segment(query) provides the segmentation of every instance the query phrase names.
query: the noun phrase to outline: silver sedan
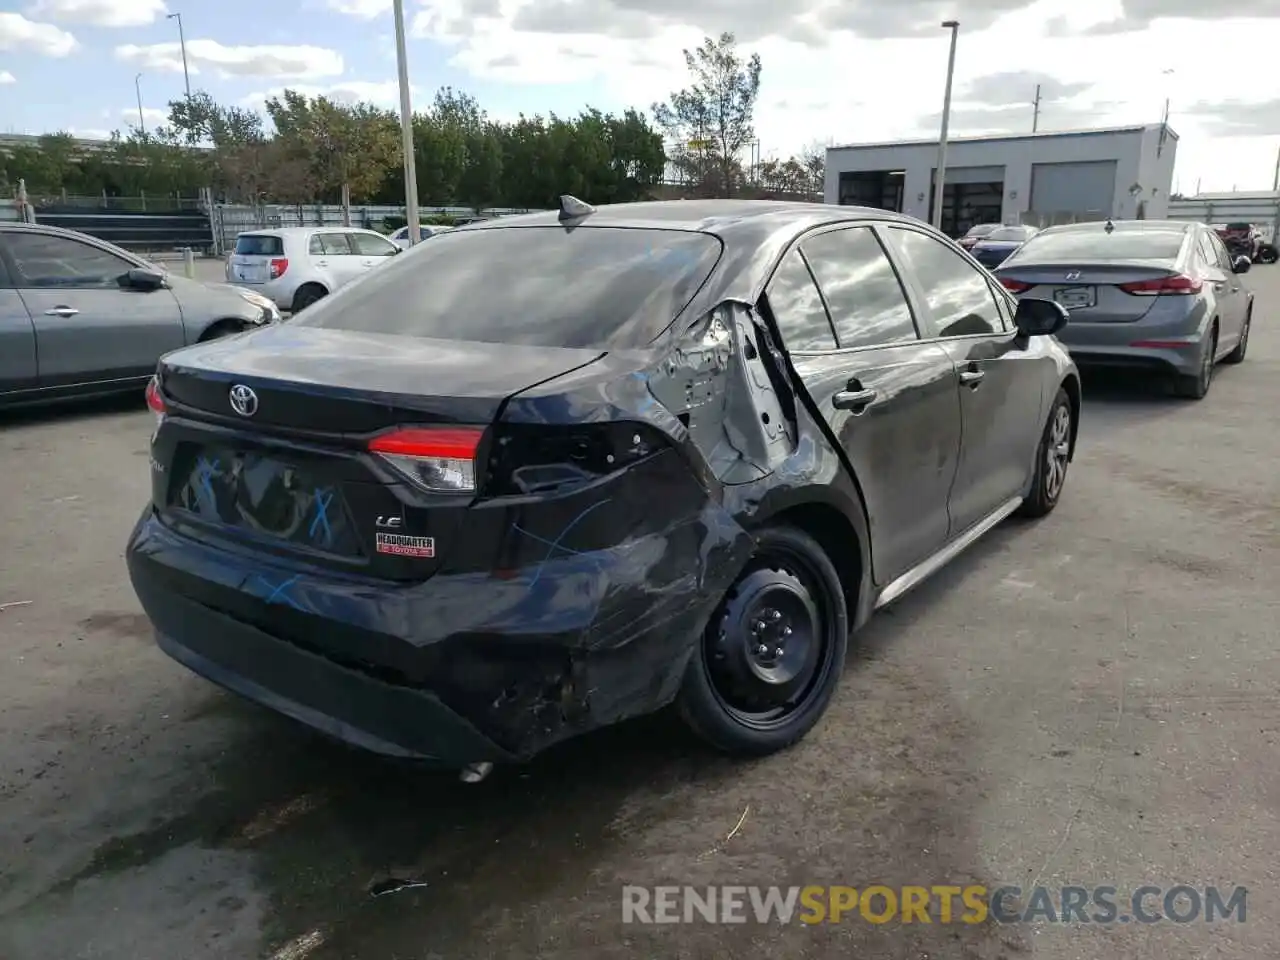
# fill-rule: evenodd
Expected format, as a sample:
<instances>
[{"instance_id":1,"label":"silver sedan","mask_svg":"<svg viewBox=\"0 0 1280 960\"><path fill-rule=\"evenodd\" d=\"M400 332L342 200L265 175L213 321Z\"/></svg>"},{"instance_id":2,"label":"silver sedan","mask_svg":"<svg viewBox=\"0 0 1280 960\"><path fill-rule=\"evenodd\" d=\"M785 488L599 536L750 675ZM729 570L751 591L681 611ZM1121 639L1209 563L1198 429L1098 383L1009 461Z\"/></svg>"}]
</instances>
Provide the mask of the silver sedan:
<instances>
[{"instance_id":1,"label":"silver sedan","mask_svg":"<svg viewBox=\"0 0 1280 960\"><path fill-rule=\"evenodd\" d=\"M993 273L1017 297L1052 299L1068 309L1071 320L1058 336L1080 366L1101 365L1146 369L1171 374L1178 394L1198 400L1208 392L1216 362L1239 363L1246 355L1254 298L1239 277L1251 268L1248 258L1232 258L1219 237L1203 224L1172 221L1110 221L1051 227L1027 241Z\"/></svg>"},{"instance_id":2,"label":"silver sedan","mask_svg":"<svg viewBox=\"0 0 1280 960\"><path fill-rule=\"evenodd\" d=\"M41 402L142 388L153 373L160 355L187 345L278 321L280 315L274 304L254 292L227 284L207 284L177 276L120 248L81 233L39 225L0 222L0 406Z\"/></svg>"}]
</instances>

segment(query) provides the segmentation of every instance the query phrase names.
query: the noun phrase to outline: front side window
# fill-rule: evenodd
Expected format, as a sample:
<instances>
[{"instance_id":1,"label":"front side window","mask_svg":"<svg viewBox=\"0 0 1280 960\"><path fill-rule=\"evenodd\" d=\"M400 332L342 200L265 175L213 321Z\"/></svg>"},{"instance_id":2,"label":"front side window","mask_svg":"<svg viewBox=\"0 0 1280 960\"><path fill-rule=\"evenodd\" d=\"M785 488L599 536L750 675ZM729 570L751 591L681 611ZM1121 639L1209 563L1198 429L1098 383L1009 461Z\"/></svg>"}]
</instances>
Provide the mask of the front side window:
<instances>
[{"instance_id":1,"label":"front side window","mask_svg":"<svg viewBox=\"0 0 1280 960\"><path fill-rule=\"evenodd\" d=\"M313 235L309 243L309 253L314 256L343 256L352 255L352 250L346 234L340 233L322 233Z\"/></svg>"},{"instance_id":2,"label":"front side window","mask_svg":"<svg viewBox=\"0 0 1280 960\"><path fill-rule=\"evenodd\" d=\"M137 265L123 258L83 241L47 234L19 232L6 232L0 241L8 247L18 272L20 285L31 287L101 287L116 286L119 278Z\"/></svg>"},{"instance_id":3,"label":"front side window","mask_svg":"<svg viewBox=\"0 0 1280 960\"><path fill-rule=\"evenodd\" d=\"M986 276L955 251L934 238L917 231L894 227L892 232L916 280L923 290L939 336L952 337L986 334L1000 332L1003 326L995 299Z\"/></svg>"},{"instance_id":4,"label":"front side window","mask_svg":"<svg viewBox=\"0 0 1280 960\"><path fill-rule=\"evenodd\" d=\"M786 349L792 352L830 351L838 347L827 312L813 278L799 250L793 248L782 260L770 281L766 291L766 297Z\"/></svg>"},{"instance_id":5,"label":"front side window","mask_svg":"<svg viewBox=\"0 0 1280 960\"><path fill-rule=\"evenodd\" d=\"M378 268L378 282L348 285L288 321L303 326L448 340L587 349L629 349L647 346L677 319L716 267L723 249L718 238L697 231L582 226L568 229L559 226L501 227L442 233L413 252Z\"/></svg>"},{"instance_id":6,"label":"front side window","mask_svg":"<svg viewBox=\"0 0 1280 960\"><path fill-rule=\"evenodd\" d=\"M398 248L392 243L372 234L355 233L350 235L350 241L357 255L371 257L390 256L398 252Z\"/></svg>"},{"instance_id":7,"label":"front side window","mask_svg":"<svg viewBox=\"0 0 1280 960\"><path fill-rule=\"evenodd\" d=\"M910 305L893 266L873 231L867 227L855 227L822 234L803 243L802 248L827 303L841 348L888 345L918 339Z\"/></svg>"}]
</instances>

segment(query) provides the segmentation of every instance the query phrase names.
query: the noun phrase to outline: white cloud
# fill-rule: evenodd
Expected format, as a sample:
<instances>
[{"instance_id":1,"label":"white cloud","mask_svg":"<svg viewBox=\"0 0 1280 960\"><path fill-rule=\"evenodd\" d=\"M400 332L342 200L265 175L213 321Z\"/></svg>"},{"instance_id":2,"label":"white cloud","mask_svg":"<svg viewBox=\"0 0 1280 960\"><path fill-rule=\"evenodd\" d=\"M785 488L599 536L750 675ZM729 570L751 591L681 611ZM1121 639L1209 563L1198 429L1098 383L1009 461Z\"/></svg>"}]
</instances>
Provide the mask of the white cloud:
<instances>
[{"instance_id":1,"label":"white cloud","mask_svg":"<svg viewBox=\"0 0 1280 960\"><path fill-rule=\"evenodd\" d=\"M366 20L374 19L390 12L392 8L392 0L328 0L329 7L335 11L343 14Z\"/></svg>"},{"instance_id":2,"label":"white cloud","mask_svg":"<svg viewBox=\"0 0 1280 960\"><path fill-rule=\"evenodd\" d=\"M167 10L163 0L35 0L27 10L33 16L79 25L109 27L141 26L150 24L166 14Z\"/></svg>"},{"instance_id":3,"label":"white cloud","mask_svg":"<svg viewBox=\"0 0 1280 960\"><path fill-rule=\"evenodd\" d=\"M452 46L451 64L480 80L517 84L583 84L600 107L628 105L643 109L689 83L681 51L720 29L736 29L744 52L759 51L765 66L755 124L764 155L788 155L815 141L866 142L935 136L946 70L948 33L937 25L958 6L960 23L953 135L1030 130L1036 82L1042 83L1041 130L1159 122L1166 96L1172 100L1171 125L1180 134L1178 176L1187 190L1202 176L1206 188L1268 187L1277 144L1265 137L1222 141L1204 120L1203 101L1226 101L1238 96L1238 80L1210 58L1185 57L1177 51L1229 49L1234 63L1269 64L1280 41L1280 22L1275 0L1246 0L1231 8L1234 16L1251 12L1250 4L1265 16L1253 20L1228 19L1217 9L1177 1L1162 18L1149 19L1155 0L993 0L982 7L929 0L846 0L800 0L790 5L748 0L420 0L413 34ZM1001 84L1008 84L1007 96L991 98ZM999 84L982 78L1005 73ZM1118 33L1117 21L1133 26Z\"/></svg>"},{"instance_id":4,"label":"white cloud","mask_svg":"<svg viewBox=\"0 0 1280 960\"><path fill-rule=\"evenodd\" d=\"M142 111L144 124L149 131L161 126L168 126L169 122L168 110L144 107ZM138 110L135 106L120 109L119 116L124 119L129 126L136 127L138 123Z\"/></svg>"},{"instance_id":5,"label":"white cloud","mask_svg":"<svg viewBox=\"0 0 1280 960\"><path fill-rule=\"evenodd\" d=\"M30 20L18 13L0 12L0 51L13 52L29 52L54 57L64 57L77 48L78 44L73 35L53 25Z\"/></svg>"},{"instance_id":6,"label":"white cloud","mask_svg":"<svg viewBox=\"0 0 1280 960\"><path fill-rule=\"evenodd\" d=\"M15 84L17 81L15 76L10 71L0 71L0 85L4 85Z\"/></svg>"},{"instance_id":7,"label":"white cloud","mask_svg":"<svg viewBox=\"0 0 1280 960\"><path fill-rule=\"evenodd\" d=\"M191 73L197 73L202 66L213 69L225 77L279 77L317 78L341 75L344 68L343 56L335 50L307 45L290 46L272 45L226 46L212 39L196 39L187 42L187 54ZM115 51L117 58L134 64L145 70L179 73L183 70L181 43L172 42L145 46L131 45L118 46Z\"/></svg>"},{"instance_id":8,"label":"white cloud","mask_svg":"<svg viewBox=\"0 0 1280 960\"><path fill-rule=\"evenodd\" d=\"M261 109L265 101L273 97L281 97L285 90L289 89L308 97L323 96L340 103L369 103L388 109L397 109L399 104L399 89L397 81L367 81L351 80L330 85L308 84L292 84L249 94L240 101L246 107ZM418 90L410 88L416 103Z\"/></svg>"}]
</instances>

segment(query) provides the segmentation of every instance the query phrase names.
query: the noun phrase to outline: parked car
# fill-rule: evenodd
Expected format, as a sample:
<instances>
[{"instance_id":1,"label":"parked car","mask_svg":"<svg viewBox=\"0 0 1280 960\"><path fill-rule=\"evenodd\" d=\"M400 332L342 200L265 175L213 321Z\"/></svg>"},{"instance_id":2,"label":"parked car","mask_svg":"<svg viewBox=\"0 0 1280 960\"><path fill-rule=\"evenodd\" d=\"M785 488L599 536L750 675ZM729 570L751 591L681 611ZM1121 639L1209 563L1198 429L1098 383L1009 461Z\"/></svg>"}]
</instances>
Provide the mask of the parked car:
<instances>
[{"instance_id":1,"label":"parked car","mask_svg":"<svg viewBox=\"0 0 1280 960\"><path fill-rule=\"evenodd\" d=\"M1024 243L1039 232L1038 228L1027 226L1002 226L992 231L971 247L970 252L973 257L989 269L996 268Z\"/></svg>"},{"instance_id":2,"label":"parked car","mask_svg":"<svg viewBox=\"0 0 1280 960\"><path fill-rule=\"evenodd\" d=\"M206 284L168 273L164 268L113 245L80 233L48 226L0 222L0 405L24 404L142 389L154 372L159 357L168 351L279 320L275 304L250 291L222 284Z\"/></svg>"},{"instance_id":3,"label":"parked car","mask_svg":"<svg viewBox=\"0 0 1280 960\"><path fill-rule=\"evenodd\" d=\"M420 242L447 231L452 228L441 225L430 225L420 224L419 229ZM402 249L406 249L410 246L409 241L409 227L406 225L389 236L392 242Z\"/></svg>"},{"instance_id":4,"label":"parked car","mask_svg":"<svg viewBox=\"0 0 1280 960\"><path fill-rule=\"evenodd\" d=\"M400 251L399 247L386 237L372 230L340 227L300 227L249 231L238 235L235 248L226 260L226 277L229 282L248 285L273 301L280 309L298 312L385 262Z\"/></svg>"},{"instance_id":5,"label":"parked car","mask_svg":"<svg viewBox=\"0 0 1280 960\"><path fill-rule=\"evenodd\" d=\"M1217 360L1238 364L1246 356L1254 297L1239 279L1251 266L1246 256L1232 257L1218 235L1201 223L1152 220L1078 224L1049 228L1025 244L995 272L1007 289L1021 297L1052 298L1070 311L1070 323L1059 336L1079 363L1147 369L1172 374L1178 394L1199 400L1208 392Z\"/></svg>"},{"instance_id":6,"label":"parked car","mask_svg":"<svg viewBox=\"0 0 1280 960\"><path fill-rule=\"evenodd\" d=\"M1247 257L1252 261L1257 260L1262 238L1261 233L1253 224L1245 222L1235 222L1226 224L1216 232L1226 245L1230 253Z\"/></svg>"},{"instance_id":7,"label":"parked car","mask_svg":"<svg viewBox=\"0 0 1280 960\"><path fill-rule=\"evenodd\" d=\"M1001 224L997 223L985 223L972 226L958 241L959 245L968 251L982 239L988 236L995 230L1000 228Z\"/></svg>"},{"instance_id":8,"label":"parked car","mask_svg":"<svg viewBox=\"0 0 1280 960\"><path fill-rule=\"evenodd\" d=\"M371 282L355 284L273 328L166 356L152 385L154 489L126 548L131 580L165 652L200 675L343 740L392 755L431 759L481 774L495 762L526 759L566 737L676 703L688 726L720 750L748 756L778 751L805 735L824 713L843 669L849 633L1013 513L1040 517L1058 504L1074 447L1081 395L1076 368L1054 337L1067 313L1053 302L1013 298L938 231L892 212L861 208L714 199L589 206L565 197L562 210L479 223L413 247Z\"/></svg>"}]
</instances>

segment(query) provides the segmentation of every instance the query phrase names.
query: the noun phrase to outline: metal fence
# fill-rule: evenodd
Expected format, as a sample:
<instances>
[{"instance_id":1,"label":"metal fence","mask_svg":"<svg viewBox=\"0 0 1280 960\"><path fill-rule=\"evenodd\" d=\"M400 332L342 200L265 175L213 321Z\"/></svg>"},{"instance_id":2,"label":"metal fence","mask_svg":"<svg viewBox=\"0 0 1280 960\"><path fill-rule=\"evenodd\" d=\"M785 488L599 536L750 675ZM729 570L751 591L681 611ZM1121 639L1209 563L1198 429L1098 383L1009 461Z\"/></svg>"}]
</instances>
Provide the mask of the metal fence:
<instances>
[{"instance_id":1,"label":"metal fence","mask_svg":"<svg viewBox=\"0 0 1280 960\"><path fill-rule=\"evenodd\" d=\"M261 229L315 226L342 226L347 222L342 205L317 204L291 205L272 204L259 206L227 204L215 204L210 211L214 253L221 255L234 247L236 237L242 232ZM406 213L404 206L386 205L351 205L350 210L350 226L382 231L387 218L404 220ZM461 217L470 216L502 216L533 212L527 209L507 208L488 208L478 212L473 208L453 206L422 206L419 210L419 218L425 219L435 216Z\"/></svg>"},{"instance_id":2,"label":"metal fence","mask_svg":"<svg viewBox=\"0 0 1280 960\"><path fill-rule=\"evenodd\" d=\"M1169 201L1168 215L1170 219L1211 223L1249 222L1255 224L1267 239L1275 238L1280 227L1280 194L1273 192L1244 194L1213 194Z\"/></svg>"}]
</instances>

